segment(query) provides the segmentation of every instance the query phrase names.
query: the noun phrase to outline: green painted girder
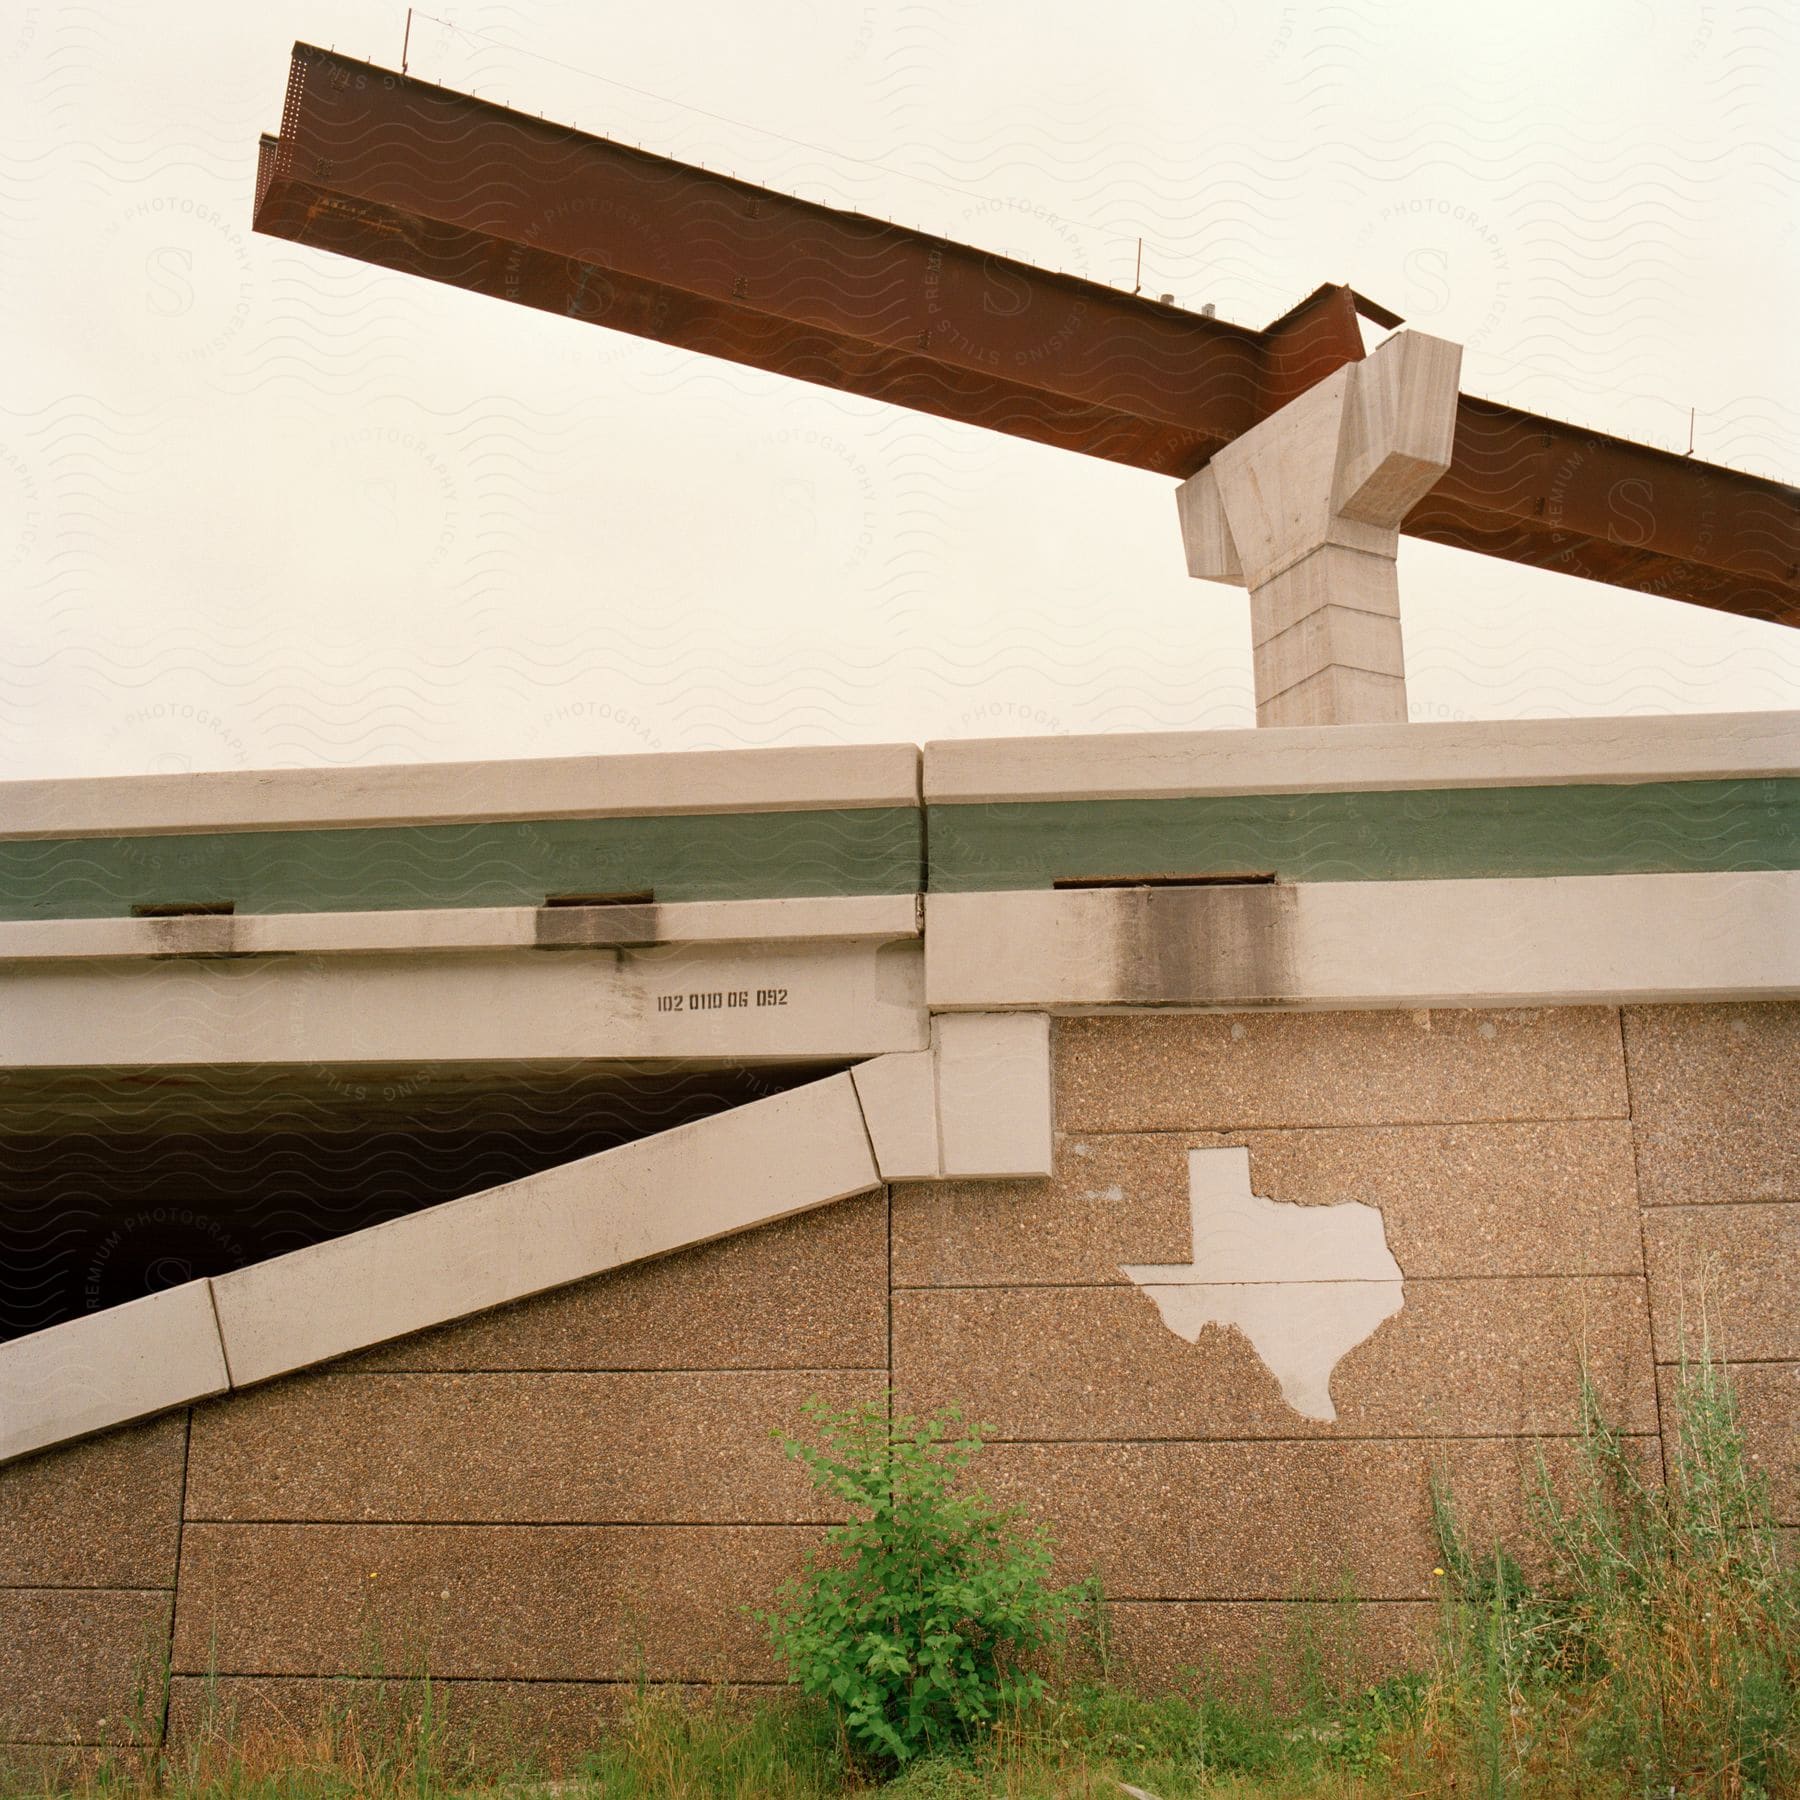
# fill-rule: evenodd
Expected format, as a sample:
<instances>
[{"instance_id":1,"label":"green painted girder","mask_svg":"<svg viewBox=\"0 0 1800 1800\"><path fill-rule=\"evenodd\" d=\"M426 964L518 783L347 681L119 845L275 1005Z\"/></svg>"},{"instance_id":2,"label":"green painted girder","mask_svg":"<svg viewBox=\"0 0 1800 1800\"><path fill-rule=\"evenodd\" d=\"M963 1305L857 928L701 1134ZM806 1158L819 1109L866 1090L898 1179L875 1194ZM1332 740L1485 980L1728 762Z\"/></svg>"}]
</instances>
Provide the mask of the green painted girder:
<instances>
[{"instance_id":1,"label":"green painted girder","mask_svg":"<svg viewBox=\"0 0 1800 1800\"><path fill-rule=\"evenodd\" d=\"M532 905L558 894L652 891L658 902L912 893L922 886L922 820L917 808L885 808L598 819L573 819L0 841L0 918L12 920L128 916L135 906L230 903L242 914Z\"/></svg>"},{"instance_id":2,"label":"green painted girder","mask_svg":"<svg viewBox=\"0 0 1800 1800\"><path fill-rule=\"evenodd\" d=\"M934 805L927 809L930 889L951 892L1049 887L1056 882L1144 876L1272 875L1284 881L1401 880L1800 868L1800 780L1767 779L1118 800ZM0 919L125 917L137 906L231 903L242 914L541 904L549 895L651 891L659 901L909 893L926 884L920 812L897 807L824 811L179 834L0 841Z\"/></svg>"},{"instance_id":3,"label":"green painted girder","mask_svg":"<svg viewBox=\"0 0 1800 1800\"><path fill-rule=\"evenodd\" d=\"M1800 866L1800 780L1753 779L1613 785L1559 785L1052 802L941 804L928 807L929 885L938 892L1044 888L1056 883L1138 876L1273 876L1284 881L1415 880L1785 869Z\"/></svg>"}]
</instances>

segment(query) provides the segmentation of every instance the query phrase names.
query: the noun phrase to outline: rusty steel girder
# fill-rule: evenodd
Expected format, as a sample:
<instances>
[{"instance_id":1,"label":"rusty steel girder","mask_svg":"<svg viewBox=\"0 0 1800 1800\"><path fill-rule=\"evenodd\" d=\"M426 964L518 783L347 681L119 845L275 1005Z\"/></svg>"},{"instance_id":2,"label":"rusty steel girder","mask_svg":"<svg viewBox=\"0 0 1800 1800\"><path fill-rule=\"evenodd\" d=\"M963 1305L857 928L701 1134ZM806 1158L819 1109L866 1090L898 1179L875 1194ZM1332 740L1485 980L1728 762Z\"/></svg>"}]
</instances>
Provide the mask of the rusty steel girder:
<instances>
[{"instance_id":1,"label":"rusty steel girder","mask_svg":"<svg viewBox=\"0 0 1800 1800\"><path fill-rule=\"evenodd\" d=\"M254 223L256 231L717 357L1178 478L1193 474L1224 444L1363 351L1357 315L1399 322L1345 287L1327 285L1260 332L706 171L299 43L294 47L280 134L261 140ZM1800 496L1793 487L1462 395L1451 470L1403 522L1409 535L1759 619L1800 624Z\"/></svg>"}]
</instances>

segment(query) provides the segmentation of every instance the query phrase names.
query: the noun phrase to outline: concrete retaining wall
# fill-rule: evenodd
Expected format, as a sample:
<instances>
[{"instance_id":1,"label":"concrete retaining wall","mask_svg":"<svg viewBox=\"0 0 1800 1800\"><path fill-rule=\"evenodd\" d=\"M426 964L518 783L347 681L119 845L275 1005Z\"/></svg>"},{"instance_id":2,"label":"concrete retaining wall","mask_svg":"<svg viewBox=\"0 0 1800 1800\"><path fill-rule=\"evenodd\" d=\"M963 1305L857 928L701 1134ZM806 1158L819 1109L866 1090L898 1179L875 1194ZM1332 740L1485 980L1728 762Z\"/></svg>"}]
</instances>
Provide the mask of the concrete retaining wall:
<instances>
[{"instance_id":1,"label":"concrete retaining wall","mask_svg":"<svg viewBox=\"0 0 1800 1800\"><path fill-rule=\"evenodd\" d=\"M1150 1683L1282 1648L1291 1622L1345 1587L1361 1597L1368 1668L1414 1655L1432 1617L1428 1476L1444 1468L1479 1529L1511 1524L1538 1444L1566 1459L1581 1342L1612 1417L1659 1457L1683 1321L1709 1280L1713 1339L1736 1368L1752 1439L1786 1522L1800 1525L1800 1319L1790 1291L1800 1231L1795 1125L1800 1006L1716 1005L1475 1011L1145 1014L1057 1021L1055 1172L1042 1181L904 1183L0 1468L0 1735L18 1745L118 1743L161 1702L133 1691L171 1647L171 1724L191 1722L207 1676L251 1714L343 1697L333 1679L425 1654L456 1716L573 1747L630 1680L770 1682L777 1677L751 1617L820 1529L819 1505L770 1441L811 1394L847 1403L892 1388L911 1410L957 1401L995 1428L984 1479L1055 1526L1069 1572L1101 1571L1124 1665ZM1125 1269L1191 1257L1190 1152L1245 1146L1254 1193L1278 1204L1374 1206L1404 1282L1404 1304L1335 1362L1329 1422L1295 1410L1250 1338L1213 1329L1186 1343Z\"/></svg>"}]
</instances>

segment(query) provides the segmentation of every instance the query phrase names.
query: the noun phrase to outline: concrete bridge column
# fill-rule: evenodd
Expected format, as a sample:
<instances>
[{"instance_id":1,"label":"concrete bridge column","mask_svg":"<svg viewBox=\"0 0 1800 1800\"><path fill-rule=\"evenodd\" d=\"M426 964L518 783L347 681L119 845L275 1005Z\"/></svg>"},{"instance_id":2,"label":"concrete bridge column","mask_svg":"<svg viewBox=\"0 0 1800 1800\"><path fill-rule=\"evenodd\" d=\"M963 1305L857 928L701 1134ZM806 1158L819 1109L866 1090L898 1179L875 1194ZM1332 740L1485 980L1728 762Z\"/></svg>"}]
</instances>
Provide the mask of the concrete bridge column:
<instances>
[{"instance_id":1,"label":"concrete bridge column","mask_svg":"<svg viewBox=\"0 0 1800 1800\"><path fill-rule=\"evenodd\" d=\"M1406 722L1407 703L1396 569L1398 524L1446 471L1451 459L1460 369L1461 346L1417 333L1402 331L1361 362L1347 365L1229 444L1176 492L1190 575L1247 586L1250 592L1258 725L1305 725Z\"/></svg>"}]
</instances>

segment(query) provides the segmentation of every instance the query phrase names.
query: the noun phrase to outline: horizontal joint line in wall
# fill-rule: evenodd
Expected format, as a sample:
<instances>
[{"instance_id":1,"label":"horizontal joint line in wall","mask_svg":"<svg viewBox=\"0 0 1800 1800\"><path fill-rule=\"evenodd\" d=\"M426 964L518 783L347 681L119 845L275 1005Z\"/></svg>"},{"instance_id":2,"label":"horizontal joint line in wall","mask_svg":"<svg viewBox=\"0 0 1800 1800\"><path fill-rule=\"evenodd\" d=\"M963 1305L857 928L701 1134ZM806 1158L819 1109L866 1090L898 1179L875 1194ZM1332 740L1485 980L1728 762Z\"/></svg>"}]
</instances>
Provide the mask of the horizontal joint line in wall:
<instances>
[{"instance_id":1,"label":"horizontal joint line in wall","mask_svg":"<svg viewBox=\"0 0 1800 1800\"><path fill-rule=\"evenodd\" d=\"M446 1519L344 1518L289 1519L226 1519L190 1516L183 1520L184 1526L203 1525L236 1528L309 1530L335 1528L407 1531L475 1528L514 1531L553 1529L600 1529L646 1531L670 1529L689 1530L813 1530L832 1522L828 1520L741 1521L733 1520L668 1521L640 1519L603 1520L587 1519L531 1520L505 1519Z\"/></svg>"},{"instance_id":2,"label":"horizontal joint line in wall","mask_svg":"<svg viewBox=\"0 0 1800 1800\"><path fill-rule=\"evenodd\" d=\"M129 1584L89 1583L0 1582L0 1593L62 1592L79 1593L128 1593L173 1595L176 1590L175 1585L147 1586Z\"/></svg>"},{"instance_id":3,"label":"horizontal joint line in wall","mask_svg":"<svg viewBox=\"0 0 1800 1800\"><path fill-rule=\"evenodd\" d=\"M347 1368L313 1371L320 1377L335 1379L353 1377L503 1375L695 1375L699 1374L788 1375L889 1374L888 1366L884 1365L794 1365L742 1366L738 1365L656 1366L549 1365L384 1367L369 1369Z\"/></svg>"},{"instance_id":4,"label":"horizontal joint line in wall","mask_svg":"<svg viewBox=\"0 0 1800 1800\"><path fill-rule=\"evenodd\" d=\"M917 1293L1011 1291L1136 1292L1139 1285L1127 1279L1119 1281L1025 1281L894 1283L892 1291ZM1633 1269L1416 1275L1403 1273L1402 1279L1408 1286L1450 1283L1534 1281L1643 1281L1646 1273L1641 1267ZM1228 1279L1159 1284L1230 1287L1269 1286L1380 1285L1378 1278L1304 1278L1254 1282Z\"/></svg>"},{"instance_id":5,"label":"horizontal joint line in wall","mask_svg":"<svg viewBox=\"0 0 1800 1800\"><path fill-rule=\"evenodd\" d=\"M1353 1443L1433 1443L1456 1442L1512 1444L1545 1441L1575 1441L1580 1437L1579 1427L1561 1433L1521 1428L1511 1432L1448 1432L1439 1434L1388 1432L1366 1433L1331 1432L1312 1436L1286 1436L1274 1434L1259 1436L1098 1438L989 1436L983 1440L987 1447L1004 1444L1066 1448L1159 1446L1172 1445L1206 1449L1221 1445L1248 1445L1261 1447L1295 1444L1319 1447ZM1619 1433L1621 1438L1650 1440L1661 1435L1655 1427Z\"/></svg>"},{"instance_id":6,"label":"horizontal joint line in wall","mask_svg":"<svg viewBox=\"0 0 1800 1800\"><path fill-rule=\"evenodd\" d=\"M844 1521L838 1516L804 1519L632 1519L575 1517L538 1519L499 1518L353 1517L221 1517L210 1515L188 1515L182 1524L254 1528L273 1527L307 1529L341 1527L479 1529L687 1529L726 1530L733 1529L814 1530Z\"/></svg>"},{"instance_id":7,"label":"horizontal joint line in wall","mask_svg":"<svg viewBox=\"0 0 1800 1800\"><path fill-rule=\"evenodd\" d=\"M1249 1596L1228 1599L1214 1596L1157 1596L1108 1593L1105 1597L1109 1604L1154 1605L1178 1606L1195 1604L1286 1607L1304 1605L1336 1608L1344 1603L1341 1598L1297 1595L1283 1597ZM1436 1596L1374 1596L1359 1594L1351 1597L1355 1604L1376 1603L1398 1603L1437 1606L1441 1602Z\"/></svg>"},{"instance_id":8,"label":"horizontal joint line in wall","mask_svg":"<svg viewBox=\"0 0 1800 1800\"><path fill-rule=\"evenodd\" d=\"M88 1752L97 1750L126 1751L133 1747L125 1740L111 1740L23 1737L8 1737L0 1740L0 1752L17 1749L32 1749L45 1748L68 1752Z\"/></svg>"},{"instance_id":9,"label":"horizontal joint line in wall","mask_svg":"<svg viewBox=\"0 0 1800 1800\"><path fill-rule=\"evenodd\" d=\"M1258 1605L1285 1607L1297 1605L1335 1606L1343 1603L1336 1600L1295 1597L1212 1595L1157 1596L1107 1593L1105 1599L1108 1605L1163 1605L1170 1606L1225 1605L1237 1606ZM1352 1597L1352 1604L1359 1606L1382 1604L1412 1604L1428 1607L1437 1607L1442 1602L1430 1594L1414 1592L1401 1594L1357 1594Z\"/></svg>"},{"instance_id":10,"label":"horizontal joint line in wall","mask_svg":"<svg viewBox=\"0 0 1800 1800\"><path fill-rule=\"evenodd\" d=\"M171 1678L308 1682L338 1684L352 1681L403 1685L421 1678L384 1674L366 1675L335 1671L307 1672L237 1669L171 1667ZM474 1675L444 1675L430 1672L426 1677L434 1687L451 1684L486 1685L565 1685L633 1689L639 1684L632 1676L536 1675L512 1674ZM721 1685L721 1678L716 1675L675 1675L647 1677L647 1686ZM724 1678L722 1686L784 1690L792 1684L770 1677Z\"/></svg>"},{"instance_id":11,"label":"horizontal joint line in wall","mask_svg":"<svg viewBox=\"0 0 1800 1800\"><path fill-rule=\"evenodd\" d=\"M1667 1213L1677 1211L1687 1211L1702 1215L1729 1208L1779 1208L1800 1205L1800 1196L1760 1199L1708 1201L1641 1201L1640 1205L1646 1213Z\"/></svg>"},{"instance_id":12,"label":"horizontal joint line in wall","mask_svg":"<svg viewBox=\"0 0 1800 1800\"><path fill-rule=\"evenodd\" d=\"M1537 1125L1586 1124L1597 1120L1644 1124L1625 1111L1568 1115L1495 1117L1464 1117L1412 1120L1357 1120L1327 1123L1304 1121L1189 1125L1185 1126L1109 1126L1086 1128L1066 1123L1057 1124L1054 1135L1059 1139L1160 1136L1191 1137L1278 1132L1319 1132L1453 1129ZM1707 1204L1690 1202L1668 1202L1669 1206Z\"/></svg>"}]
</instances>

